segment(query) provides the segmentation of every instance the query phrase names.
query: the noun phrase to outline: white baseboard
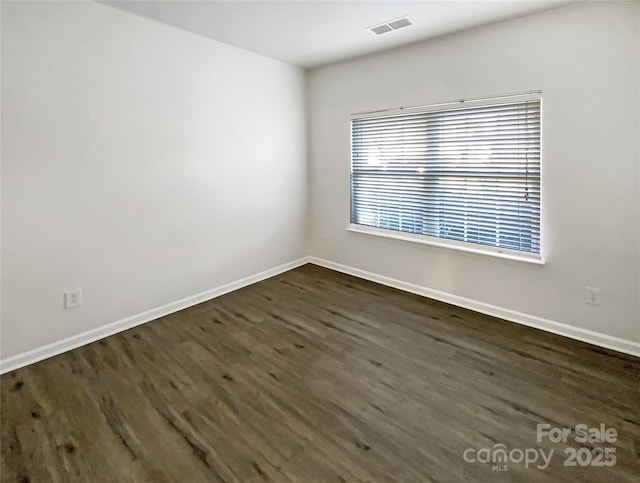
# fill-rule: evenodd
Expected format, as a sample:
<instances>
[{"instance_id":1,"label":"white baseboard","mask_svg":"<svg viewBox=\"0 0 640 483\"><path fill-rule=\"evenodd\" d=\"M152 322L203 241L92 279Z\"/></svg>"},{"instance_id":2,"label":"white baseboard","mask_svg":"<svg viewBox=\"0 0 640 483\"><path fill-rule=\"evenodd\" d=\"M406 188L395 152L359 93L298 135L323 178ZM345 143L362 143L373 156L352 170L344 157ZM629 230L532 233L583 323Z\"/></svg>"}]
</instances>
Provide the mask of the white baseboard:
<instances>
[{"instance_id":1,"label":"white baseboard","mask_svg":"<svg viewBox=\"0 0 640 483\"><path fill-rule=\"evenodd\" d=\"M224 285L129 317L99 327L37 348L5 359L0 360L0 374L8 372L62 353L159 318L203 302L277 275L308 263L308 256L264 271Z\"/></svg>"},{"instance_id":2,"label":"white baseboard","mask_svg":"<svg viewBox=\"0 0 640 483\"><path fill-rule=\"evenodd\" d=\"M0 374L8 372L62 353L203 302L277 275L306 264L310 263L364 279L478 312L599 346L640 357L640 343L623 339L538 317L425 287L311 256L307 256L242 279L120 320L8 358L0 360Z\"/></svg>"},{"instance_id":3,"label":"white baseboard","mask_svg":"<svg viewBox=\"0 0 640 483\"><path fill-rule=\"evenodd\" d=\"M343 273L423 296L481 313L574 339L635 356L640 357L640 343L627 340L585 329L527 314L425 287L326 260L315 257L307 257L308 262Z\"/></svg>"}]
</instances>

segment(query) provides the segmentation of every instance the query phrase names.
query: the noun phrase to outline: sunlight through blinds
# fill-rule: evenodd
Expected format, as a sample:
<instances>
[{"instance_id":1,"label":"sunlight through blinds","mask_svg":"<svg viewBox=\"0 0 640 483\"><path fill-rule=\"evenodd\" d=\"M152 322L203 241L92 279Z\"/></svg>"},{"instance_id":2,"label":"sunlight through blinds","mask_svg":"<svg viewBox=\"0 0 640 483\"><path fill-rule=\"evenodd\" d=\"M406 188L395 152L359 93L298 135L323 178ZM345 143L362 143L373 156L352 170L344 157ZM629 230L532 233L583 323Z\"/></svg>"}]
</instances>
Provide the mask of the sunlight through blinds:
<instances>
[{"instance_id":1,"label":"sunlight through blinds","mask_svg":"<svg viewBox=\"0 0 640 483\"><path fill-rule=\"evenodd\" d=\"M540 253L540 99L534 99L418 112L377 115L352 119L351 223L533 253Z\"/></svg>"}]
</instances>

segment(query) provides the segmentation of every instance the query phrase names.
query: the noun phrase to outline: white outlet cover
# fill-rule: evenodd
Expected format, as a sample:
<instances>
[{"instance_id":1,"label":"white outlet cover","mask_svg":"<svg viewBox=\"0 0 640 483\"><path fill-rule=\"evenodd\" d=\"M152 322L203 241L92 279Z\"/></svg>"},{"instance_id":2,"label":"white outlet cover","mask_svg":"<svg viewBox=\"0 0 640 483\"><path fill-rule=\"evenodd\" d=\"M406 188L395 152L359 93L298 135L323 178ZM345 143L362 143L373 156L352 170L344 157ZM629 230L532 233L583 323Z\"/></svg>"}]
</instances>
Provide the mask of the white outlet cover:
<instances>
[{"instance_id":1,"label":"white outlet cover","mask_svg":"<svg viewBox=\"0 0 640 483\"><path fill-rule=\"evenodd\" d=\"M65 309L69 309L81 305L82 301L82 293L80 289L72 290L64 293L64 299Z\"/></svg>"},{"instance_id":2,"label":"white outlet cover","mask_svg":"<svg viewBox=\"0 0 640 483\"><path fill-rule=\"evenodd\" d=\"M585 287L584 297L585 303L592 305L597 305L597 306L601 305L601 289L592 287Z\"/></svg>"}]
</instances>

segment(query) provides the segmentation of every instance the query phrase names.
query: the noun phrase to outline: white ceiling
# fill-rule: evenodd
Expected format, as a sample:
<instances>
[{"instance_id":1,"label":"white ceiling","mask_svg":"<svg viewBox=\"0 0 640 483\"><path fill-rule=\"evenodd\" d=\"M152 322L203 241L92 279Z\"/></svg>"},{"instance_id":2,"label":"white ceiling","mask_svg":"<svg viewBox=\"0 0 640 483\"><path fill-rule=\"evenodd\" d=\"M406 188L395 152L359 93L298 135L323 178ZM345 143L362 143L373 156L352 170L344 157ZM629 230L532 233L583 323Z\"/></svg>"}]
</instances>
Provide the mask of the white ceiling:
<instances>
[{"instance_id":1,"label":"white ceiling","mask_svg":"<svg viewBox=\"0 0 640 483\"><path fill-rule=\"evenodd\" d=\"M128 0L124 1L100 1L105 4L247 50L303 67L308 68L390 48L397 46L547 9L570 3L566 0L514 0L490 1L478 0L456 1L320 1L309 0L289 1L200 1ZM369 27L405 15L409 15L416 25L377 36L365 29Z\"/></svg>"}]
</instances>

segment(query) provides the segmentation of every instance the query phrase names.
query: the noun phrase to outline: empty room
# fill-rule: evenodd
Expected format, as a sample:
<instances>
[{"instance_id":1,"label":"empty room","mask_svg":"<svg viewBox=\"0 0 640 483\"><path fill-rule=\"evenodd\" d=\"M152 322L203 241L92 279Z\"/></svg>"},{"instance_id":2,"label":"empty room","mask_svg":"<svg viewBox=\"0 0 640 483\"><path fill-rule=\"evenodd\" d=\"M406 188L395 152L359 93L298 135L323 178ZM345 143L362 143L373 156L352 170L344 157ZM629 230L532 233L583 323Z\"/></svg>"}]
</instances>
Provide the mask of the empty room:
<instances>
[{"instance_id":1,"label":"empty room","mask_svg":"<svg viewBox=\"0 0 640 483\"><path fill-rule=\"evenodd\" d=\"M1 186L0 483L79 482L266 482L279 483L370 482L640 482L640 1L489 0L399 1L59 1L1 0Z\"/></svg>"}]
</instances>

